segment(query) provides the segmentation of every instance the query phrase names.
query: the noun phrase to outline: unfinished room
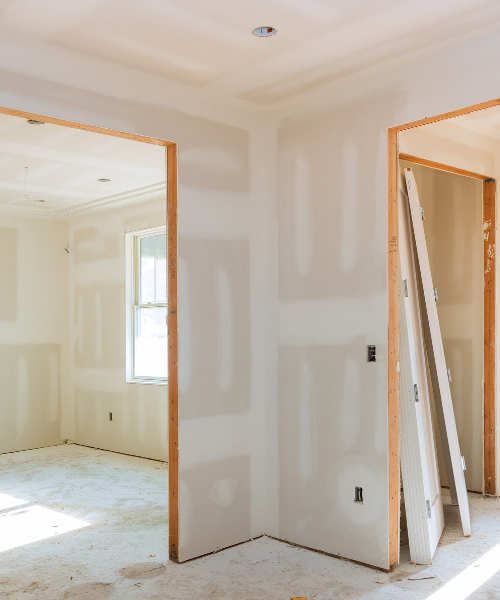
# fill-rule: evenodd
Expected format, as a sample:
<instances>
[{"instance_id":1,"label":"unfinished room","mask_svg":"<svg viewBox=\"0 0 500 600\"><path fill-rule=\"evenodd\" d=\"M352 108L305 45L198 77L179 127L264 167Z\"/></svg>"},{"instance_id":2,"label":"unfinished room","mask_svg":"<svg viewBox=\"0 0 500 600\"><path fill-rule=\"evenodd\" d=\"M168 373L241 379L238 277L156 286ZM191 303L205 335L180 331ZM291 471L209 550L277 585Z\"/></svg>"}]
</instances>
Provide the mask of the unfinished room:
<instances>
[{"instance_id":1,"label":"unfinished room","mask_svg":"<svg viewBox=\"0 0 500 600\"><path fill-rule=\"evenodd\" d=\"M4 0L0 8L0 597L12 600L135 600L196 598L286 600L500 600L500 526L497 358L497 182L500 175L500 4L492 0L429 1L240 0L112 0L64 1Z\"/></svg>"}]
</instances>

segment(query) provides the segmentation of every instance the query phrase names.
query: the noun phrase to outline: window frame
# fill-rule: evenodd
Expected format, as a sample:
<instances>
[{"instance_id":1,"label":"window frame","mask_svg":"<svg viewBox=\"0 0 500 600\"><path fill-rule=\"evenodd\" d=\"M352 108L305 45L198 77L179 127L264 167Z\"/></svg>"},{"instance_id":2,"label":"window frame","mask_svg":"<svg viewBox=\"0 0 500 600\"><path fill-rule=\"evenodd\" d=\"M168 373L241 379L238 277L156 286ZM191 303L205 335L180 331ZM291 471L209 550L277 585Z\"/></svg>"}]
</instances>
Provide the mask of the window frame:
<instances>
[{"instance_id":1,"label":"window frame","mask_svg":"<svg viewBox=\"0 0 500 600\"><path fill-rule=\"evenodd\" d=\"M167 307L167 301L162 303L139 303L140 270L139 259L139 240L150 236L167 234L166 225L162 225L125 233L126 267L126 383L134 383L160 385L168 385L168 377L136 376L134 371L135 361L135 337L137 308L144 308ZM166 295L168 301L168 291Z\"/></svg>"}]
</instances>

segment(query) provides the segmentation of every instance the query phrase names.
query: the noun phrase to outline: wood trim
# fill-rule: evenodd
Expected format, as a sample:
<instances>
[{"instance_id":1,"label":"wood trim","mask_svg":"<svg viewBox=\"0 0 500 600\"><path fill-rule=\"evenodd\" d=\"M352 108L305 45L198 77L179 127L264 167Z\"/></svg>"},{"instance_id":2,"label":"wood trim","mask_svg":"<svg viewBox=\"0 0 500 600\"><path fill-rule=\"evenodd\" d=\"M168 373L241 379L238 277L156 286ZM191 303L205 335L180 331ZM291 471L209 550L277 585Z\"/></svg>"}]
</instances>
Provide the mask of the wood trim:
<instances>
[{"instance_id":1,"label":"wood trim","mask_svg":"<svg viewBox=\"0 0 500 600\"><path fill-rule=\"evenodd\" d=\"M495 261L496 222L495 217L496 207L496 181L490 180L484 182L483 195L484 253L484 494L489 495L496 495L496 436L495 385Z\"/></svg>"},{"instance_id":2,"label":"wood trim","mask_svg":"<svg viewBox=\"0 0 500 600\"><path fill-rule=\"evenodd\" d=\"M398 175L398 147L397 132L389 128L388 135L388 279L388 424L388 452L389 462L388 466L389 480L389 568L396 566L399 561L399 535L400 495L399 452L399 429L398 425L399 397L399 378L397 370L399 346L398 341L398 257L397 253L398 239L397 205Z\"/></svg>"},{"instance_id":3,"label":"wood trim","mask_svg":"<svg viewBox=\"0 0 500 600\"><path fill-rule=\"evenodd\" d=\"M480 174L437 162L414 156L402 153L399 153L399 160L405 160L417 164L441 170L468 177L479 179L485 181L492 178L489 176Z\"/></svg>"},{"instance_id":4,"label":"wood trim","mask_svg":"<svg viewBox=\"0 0 500 600\"><path fill-rule=\"evenodd\" d=\"M177 203L178 151L177 144L168 145L166 152L167 170L167 244L168 266L168 366L169 422L169 554L171 560L177 561L179 548L179 479L178 446L178 332L177 301L178 297L177 284L177 246L178 242L177 221Z\"/></svg>"},{"instance_id":5,"label":"wood trim","mask_svg":"<svg viewBox=\"0 0 500 600\"><path fill-rule=\"evenodd\" d=\"M96 126L84 124L39 114L16 110L5 107L0 107L0 114L5 114L26 119L32 119L81 130L108 135L161 146L169 146L175 144L174 142L156 138L114 130Z\"/></svg>"},{"instance_id":6,"label":"wood trim","mask_svg":"<svg viewBox=\"0 0 500 600\"><path fill-rule=\"evenodd\" d=\"M431 123L449 119L462 115L467 114L488 108L500 105L500 98L495 99L480 103L467 107L439 114L432 117L428 117L404 124L392 127L391 129L397 132Z\"/></svg>"}]
</instances>

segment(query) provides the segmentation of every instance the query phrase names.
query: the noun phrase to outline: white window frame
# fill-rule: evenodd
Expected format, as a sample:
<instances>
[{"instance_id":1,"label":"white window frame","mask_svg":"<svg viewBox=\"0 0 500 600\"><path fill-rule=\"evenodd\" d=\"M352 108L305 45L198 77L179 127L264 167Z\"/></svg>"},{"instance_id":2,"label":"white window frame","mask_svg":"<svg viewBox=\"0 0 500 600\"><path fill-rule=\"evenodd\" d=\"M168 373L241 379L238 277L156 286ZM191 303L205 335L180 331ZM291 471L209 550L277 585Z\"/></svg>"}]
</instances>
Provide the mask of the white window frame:
<instances>
[{"instance_id":1,"label":"white window frame","mask_svg":"<svg viewBox=\"0 0 500 600\"><path fill-rule=\"evenodd\" d=\"M126 383L133 383L162 385L168 385L168 378L152 377L143 377L135 376L134 371L135 324L136 308L141 306L148 307L166 307L168 303L151 303L142 305L137 303L139 295L139 255L138 251L139 247L138 240L147 237L160 234L166 234L166 225L150 228L125 233L126 277Z\"/></svg>"}]
</instances>

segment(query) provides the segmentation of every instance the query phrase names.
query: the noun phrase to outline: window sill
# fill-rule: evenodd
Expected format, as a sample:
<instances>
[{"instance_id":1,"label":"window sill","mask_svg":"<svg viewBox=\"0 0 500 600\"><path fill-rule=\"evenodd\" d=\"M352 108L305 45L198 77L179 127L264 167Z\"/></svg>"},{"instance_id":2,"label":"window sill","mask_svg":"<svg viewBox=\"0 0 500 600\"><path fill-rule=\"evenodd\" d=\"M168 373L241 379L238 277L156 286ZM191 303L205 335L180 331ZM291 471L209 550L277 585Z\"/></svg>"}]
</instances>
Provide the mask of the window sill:
<instances>
[{"instance_id":1,"label":"window sill","mask_svg":"<svg viewBox=\"0 0 500 600\"><path fill-rule=\"evenodd\" d=\"M168 384L168 380L156 379L131 379L126 381L127 384L137 384L154 385L167 386Z\"/></svg>"}]
</instances>

